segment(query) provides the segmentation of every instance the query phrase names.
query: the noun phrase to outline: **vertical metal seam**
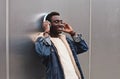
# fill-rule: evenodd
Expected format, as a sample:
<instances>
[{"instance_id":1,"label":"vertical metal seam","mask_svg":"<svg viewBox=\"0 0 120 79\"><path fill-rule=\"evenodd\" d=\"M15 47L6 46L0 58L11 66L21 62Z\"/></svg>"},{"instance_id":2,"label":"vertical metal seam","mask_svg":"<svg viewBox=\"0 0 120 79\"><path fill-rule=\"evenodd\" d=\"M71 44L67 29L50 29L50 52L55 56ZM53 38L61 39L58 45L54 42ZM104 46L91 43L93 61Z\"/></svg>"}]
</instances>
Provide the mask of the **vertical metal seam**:
<instances>
[{"instance_id":1,"label":"vertical metal seam","mask_svg":"<svg viewBox=\"0 0 120 79\"><path fill-rule=\"evenodd\" d=\"M9 79L9 0L6 0L6 79Z\"/></svg>"},{"instance_id":2,"label":"vertical metal seam","mask_svg":"<svg viewBox=\"0 0 120 79\"><path fill-rule=\"evenodd\" d=\"M91 38L92 40L91 35L92 37L91 33L92 35L91 31L92 33L92 0L90 0L89 5L89 9L90 9L89 13L90 11L89 16L90 21L88 22L90 22L89 25L90 26L89 31L89 79L91 78L91 59L92 51L91 49L92 45L91 47L92 42Z\"/></svg>"}]
</instances>

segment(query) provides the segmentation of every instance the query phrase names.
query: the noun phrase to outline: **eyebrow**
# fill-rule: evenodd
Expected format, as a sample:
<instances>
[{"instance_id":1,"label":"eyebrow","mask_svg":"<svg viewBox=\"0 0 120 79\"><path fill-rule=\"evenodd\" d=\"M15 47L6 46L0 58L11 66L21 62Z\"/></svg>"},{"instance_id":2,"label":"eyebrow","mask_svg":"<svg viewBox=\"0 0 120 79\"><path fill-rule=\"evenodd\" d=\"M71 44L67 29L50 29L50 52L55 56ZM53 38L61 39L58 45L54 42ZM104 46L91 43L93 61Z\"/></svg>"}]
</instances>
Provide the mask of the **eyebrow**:
<instances>
[{"instance_id":1,"label":"eyebrow","mask_svg":"<svg viewBox=\"0 0 120 79\"><path fill-rule=\"evenodd\" d=\"M62 20L54 20L54 22L57 21L64 21Z\"/></svg>"}]
</instances>

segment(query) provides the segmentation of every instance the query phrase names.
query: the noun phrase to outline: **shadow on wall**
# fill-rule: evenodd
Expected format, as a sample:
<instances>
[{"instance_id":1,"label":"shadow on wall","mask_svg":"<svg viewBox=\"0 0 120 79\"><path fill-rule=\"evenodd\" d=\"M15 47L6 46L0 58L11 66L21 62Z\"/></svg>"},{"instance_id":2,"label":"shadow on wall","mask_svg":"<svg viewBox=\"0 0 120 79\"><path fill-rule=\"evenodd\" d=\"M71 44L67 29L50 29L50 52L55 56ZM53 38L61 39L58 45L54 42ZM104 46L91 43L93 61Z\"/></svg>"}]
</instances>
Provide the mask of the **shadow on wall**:
<instances>
[{"instance_id":1,"label":"shadow on wall","mask_svg":"<svg viewBox=\"0 0 120 79\"><path fill-rule=\"evenodd\" d=\"M11 79L45 79L45 67L41 62L41 57L39 57L37 53L35 51L34 44L32 40L27 38L28 39L21 38L20 40L19 38L15 39L12 38L10 42L10 60L11 58L10 63L10 75ZM24 41L21 41L22 40Z\"/></svg>"},{"instance_id":2,"label":"shadow on wall","mask_svg":"<svg viewBox=\"0 0 120 79\"><path fill-rule=\"evenodd\" d=\"M34 44L35 43L31 42L28 44L32 43L30 47L33 47L28 49L30 49L29 52L30 50L33 51L28 53L29 55L28 61L27 59L25 65L24 67L25 69L25 73L26 72L29 77L30 75L30 78L28 79L45 79L45 67L42 63L41 61L41 57L39 57L35 50L34 45Z\"/></svg>"}]
</instances>

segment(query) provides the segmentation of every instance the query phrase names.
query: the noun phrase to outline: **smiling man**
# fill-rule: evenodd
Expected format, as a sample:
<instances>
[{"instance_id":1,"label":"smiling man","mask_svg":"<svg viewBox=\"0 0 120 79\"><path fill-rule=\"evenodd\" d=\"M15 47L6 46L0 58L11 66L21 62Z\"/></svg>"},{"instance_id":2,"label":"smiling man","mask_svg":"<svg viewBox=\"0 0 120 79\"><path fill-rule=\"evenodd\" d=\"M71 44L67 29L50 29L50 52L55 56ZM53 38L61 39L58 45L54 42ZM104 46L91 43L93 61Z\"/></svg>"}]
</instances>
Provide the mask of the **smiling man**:
<instances>
[{"instance_id":1,"label":"smiling man","mask_svg":"<svg viewBox=\"0 0 120 79\"><path fill-rule=\"evenodd\" d=\"M45 64L46 68L46 73L47 79L84 79L83 74L81 69L80 64L78 60L77 55L78 54L85 52L88 50L88 47L84 40L81 38L81 34L77 34L72 28L70 25L64 22L63 21L61 18L59 13L57 12L52 12L48 14L46 18L46 21L43 22L43 26L44 32L39 35L35 43L35 47L36 51L39 55L43 57L43 63ZM69 39L69 38L65 36L67 35L63 35L63 32L70 34L73 40Z\"/></svg>"}]
</instances>

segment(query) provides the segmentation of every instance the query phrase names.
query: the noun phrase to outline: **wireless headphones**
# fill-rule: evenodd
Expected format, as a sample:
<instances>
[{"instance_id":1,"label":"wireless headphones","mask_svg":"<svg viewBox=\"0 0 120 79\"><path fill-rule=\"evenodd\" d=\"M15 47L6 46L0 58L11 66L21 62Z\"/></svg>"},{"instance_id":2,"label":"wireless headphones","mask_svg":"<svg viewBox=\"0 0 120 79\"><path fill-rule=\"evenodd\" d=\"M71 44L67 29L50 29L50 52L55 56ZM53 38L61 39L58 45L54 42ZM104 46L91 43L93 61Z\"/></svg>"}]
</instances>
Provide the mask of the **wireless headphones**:
<instances>
[{"instance_id":1,"label":"wireless headphones","mask_svg":"<svg viewBox=\"0 0 120 79\"><path fill-rule=\"evenodd\" d=\"M43 22L45 22L47 17L48 13L44 15Z\"/></svg>"}]
</instances>

